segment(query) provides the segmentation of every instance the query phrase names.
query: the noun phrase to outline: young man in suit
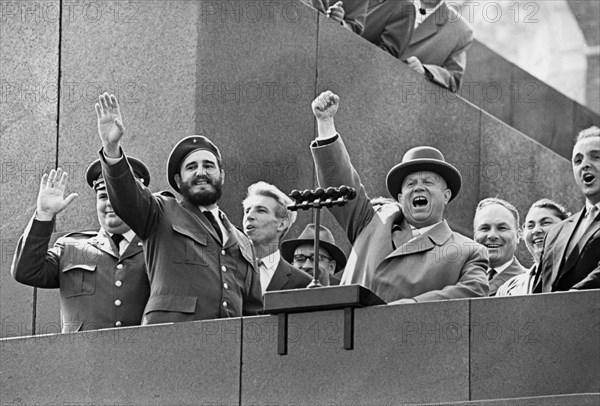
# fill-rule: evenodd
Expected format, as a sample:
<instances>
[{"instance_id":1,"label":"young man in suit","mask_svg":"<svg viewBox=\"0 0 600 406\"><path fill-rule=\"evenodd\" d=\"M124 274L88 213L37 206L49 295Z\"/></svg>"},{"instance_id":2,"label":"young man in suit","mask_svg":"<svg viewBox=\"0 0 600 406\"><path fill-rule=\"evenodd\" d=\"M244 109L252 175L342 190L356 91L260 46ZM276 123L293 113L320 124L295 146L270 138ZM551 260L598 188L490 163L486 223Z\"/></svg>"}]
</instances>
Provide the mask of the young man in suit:
<instances>
[{"instance_id":1,"label":"young man in suit","mask_svg":"<svg viewBox=\"0 0 600 406\"><path fill-rule=\"evenodd\" d=\"M57 215L65 209L77 195L64 197L68 174L60 169L52 170L42 178L38 195L36 212L18 243L12 266L12 276L20 283L41 288L59 288L60 294L62 333L141 324L144 308L148 299L150 290L141 241L129 227L114 212L106 190L99 159L88 167L86 177L88 184L96 192L96 208L100 230L70 233L58 239L52 249L48 248ZM148 170L142 162L129 156L128 160L141 187L149 186L150 178Z\"/></svg>"},{"instance_id":2,"label":"young man in suit","mask_svg":"<svg viewBox=\"0 0 600 406\"><path fill-rule=\"evenodd\" d=\"M585 205L582 210L557 225L549 231L545 239L543 251L534 287L534 293L600 288L600 128L594 126L580 132L572 153L572 167L575 181L585 198Z\"/></svg>"},{"instance_id":3,"label":"young man in suit","mask_svg":"<svg viewBox=\"0 0 600 406\"><path fill-rule=\"evenodd\" d=\"M279 248L282 239L287 233L296 219L297 213L286 208L294 201L274 186L264 182L259 182L249 186L247 196L243 202L244 215L243 220L243 230L254 245L259 263L261 289L263 294L267 291L306 288L312 279L308 274L293 266L281 256Z\"/></svg>"},{"instance_id":4,"label":"young man in suit","mask_svg":"<svg viewBox=\"0 0 600 406\"><path fill-rule=\"evenodd\" d=\"M171 151L167 164L167 177L172 188L183 196L179 201L170 191L154 194L133 182L133 175L121 149L121 139L125 131L116 97L104 93L96 107L99 133L103 147L100 153L102 168L109 195L115 211L143 241L151 286L151 293L144 313L143 324L175 322L256 315L263 309L258 268L252 246L246 235L232 225L218 206L225 175L219 149L205 136L189 136L179 141Z\"/></svg>"},{"instance_id":5,"label":"young man in suit","mask_svg":"<svg viewBox=\"0 0 600 406\"><path fill-rule=\"evenodd\" d=\"M416 13L415 27L408 45L401 57L411 68L425 76L431 81L454 92L458 92L466 66L466 52L472 43L473 39L473 32L471 27L457 11L447 5L445 0L417 0L419 12Z\"/></svg>"},{"instance_id":6,"label":"young man in suit","mask_svg":"<svg viewBox=\"0 0 600 406\"><path fill-rule=\"evenodd\" d=\"M339 106L339 97L328 91L323 93L313 101L312 108L317 121L318 136L311 146L320 187L347 185L356 189L358 196L342 207L333 207L329 209L346 233L353 246L340 284L362 284L387 302L404 303L482 296L487 296L488 286L485 271L489 265L485 248L472 240L452 231L443 218L445 207L459 192L461 185L461 176L457 169L445 161L440 151L431 147L416 147L405 153L402 161L388 172L386 183L390 194L402 204L386 204L374 210L358 174L352 165L342 139L335 129L334 118Z\"/></svg>"},{"instance_id":7,"label":"young man in suit","mask_svg":"<svg viewBox=\"0 0 600 406\"><path fill-rule=\"evenodd\" d=\"M496 198L488 198L479 202L474 217L474 240L487 248L489 260L489 267L487 271L487 275L489 286L489 296L495 296L499 287L513 277L525 273L526 269L522 266L514 255L520 238L519 221L519 215L517 209L507 201Z\"/></svg>"}]
</instances>

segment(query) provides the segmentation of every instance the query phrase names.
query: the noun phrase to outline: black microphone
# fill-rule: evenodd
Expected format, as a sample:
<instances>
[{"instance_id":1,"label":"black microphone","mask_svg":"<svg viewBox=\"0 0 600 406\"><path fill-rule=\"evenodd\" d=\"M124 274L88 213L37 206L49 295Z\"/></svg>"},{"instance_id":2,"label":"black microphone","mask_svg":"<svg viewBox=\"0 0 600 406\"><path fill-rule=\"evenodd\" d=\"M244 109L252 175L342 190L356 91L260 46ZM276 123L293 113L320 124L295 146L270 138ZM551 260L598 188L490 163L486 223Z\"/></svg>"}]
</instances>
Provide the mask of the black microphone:
<instances>
[{"instance_id":1,"label":"black microphone","mask_svg":"<svg viewBox=\"0 0 600 406\"><path fill-rule=\"evenodd\" d=\"M423 8L419 8L419 13L422 15L426 15L426 10Z\"/></svg>"}]
</instances>

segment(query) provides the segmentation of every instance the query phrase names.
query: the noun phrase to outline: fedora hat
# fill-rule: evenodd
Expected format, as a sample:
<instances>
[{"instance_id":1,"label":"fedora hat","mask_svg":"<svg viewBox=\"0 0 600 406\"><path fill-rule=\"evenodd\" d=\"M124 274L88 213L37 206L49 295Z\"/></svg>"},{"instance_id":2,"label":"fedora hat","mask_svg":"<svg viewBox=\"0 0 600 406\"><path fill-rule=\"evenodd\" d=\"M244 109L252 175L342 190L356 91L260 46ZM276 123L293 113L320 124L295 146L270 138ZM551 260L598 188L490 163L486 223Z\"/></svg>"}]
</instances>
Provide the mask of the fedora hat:
<instances>
[{"instance_id":1,"label":"fedora hat","mask_svg":"<svg viewBox=\"0 0 600 406\"><path fill-rule=\"evenodd\" d=\"M450 202L458 195L461 188L462 180L460 173L454 166L446 162L443 155L438 149L427 146L420 146L411 149L404 154L402 162L393 167L388 173L386 180L387 188L391 196L397 199L401 191L402 184L407 175L412 173L422 171L428 171L438 173L446 182L448 187L451 191Z\"/></svg>"},{"instance_id":2,"label":"fedora hat","mask_svg":"<svg viewBox=\"0 0 600 406\"><path fill-rule=\"evenodd\" d=\"M197 150L206 150L214 154L217 159L217 163L221 168L221 155L218 149L207 137L198 135L193 135L182 139L175 146L168 157L167 168L167 173L168 181L172 188L179 192L179 188L175 180L175 175L179 173L181 164L186 157L191 153Z\"/></svg>"},{"instance_id":3,"label":"fedora hat","mask_svg":"<svg viewBox=\"0 0 600 406\"><path fill-rule=\"evenodd\" d=\"M315 224L312 223L307 225L297 239L283 241L280 248L281 256L290 263L292 263L295 250L298 246L308 244L314 244L315 234ZM328 251L332 259L336 261L336 272L339 270L344 268L346 264L346 257L342 250L335 245L335 241L333 235L330 230L323 226L320 226L320 233L319 231L320 242L319 246Z\"/></svg>"},{"instance_id":4,"label":"fedora hat","mask_svg":"<svg viewBox=\"0 0 600 406\"><path fill-rule=\"evenodd\" d=\"M104 181L102 173L102 169L100 159L98 159L89 165L86 171L86 180L89 186L96 190L104 185ZM135 177L143 183L147 187L150 182L150 174L148 169L142 161L136 158L127 156L126 158L132 169Z\"/></svg>"}]
</instances>

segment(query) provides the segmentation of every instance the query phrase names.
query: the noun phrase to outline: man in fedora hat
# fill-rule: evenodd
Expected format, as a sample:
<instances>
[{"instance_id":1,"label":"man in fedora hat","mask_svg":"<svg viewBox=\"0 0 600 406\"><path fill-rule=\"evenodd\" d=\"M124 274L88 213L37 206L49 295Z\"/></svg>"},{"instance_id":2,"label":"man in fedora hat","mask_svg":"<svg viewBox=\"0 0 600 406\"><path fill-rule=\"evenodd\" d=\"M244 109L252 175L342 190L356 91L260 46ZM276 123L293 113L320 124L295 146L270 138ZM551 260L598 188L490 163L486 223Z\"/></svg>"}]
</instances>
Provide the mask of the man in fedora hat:
<instances>
[{"instance_id":1,"label":"man in fedora hat","mask_svg":"<svg viewBox=\"0 0 600 406\"><path fill-rule=\"evenodd\" d=\"M75 193L64 197L68 174L59 168L43 175L38 195L36 212L18 243L11 270L16 281L27 285L42 288L56 288L60 290L62 333L114 327L140 325L150 290L141 242L135 234L113 211L102 176L100 161L96 160L88 168L86 174L87 184L95 190L97 215L101 230L70 233L58 239L52 248L48 250L57 214L64 210L76 197ZM148 170L142 162L132 157L127 157L141 188L149 185L150 179Z\"/></svg>"},{"instance_id":2,"label":"man in fedora hat","mask_svg":"<svg viewBox=\"0 0 600 406\"><path fill-rule=\"evenodd\" d=\"M336 131L333 118L338 110L339 97L328 90L319 96L312 103L313 112L317 120L318 136L311 146L320 187L347 185L357 189L357 197L346 205L329 209L345 231L353 246L342 279L341 284L360 284L370 289L387 302L416 302L482 296L487 296L488 286L485 272L488 266L488 258L485 248L472 240L452 231L443 218L444 209L449 202L457 196L461 186L461 176L457 169L445 161L440 151L431 147L419 147L409 150L404 156L402 162L391 169L387 176L387 187L392 197L396 198L400 204L385 204L375 210L370 201L340 137Z\"/></svg>"},{"instance_id":3,"label":"man in fedora hat","mask_svg":"<svg viewBox=\"0 0 600 406\"><path fill-rule=\"evenodd\" d=\"M263 309L258 268L252 244L244 233L233 226L217 205L225 175L219 149L205 136L189 136L179 141L170 153L167 164L167 177L170 185L183 197L179 201L171 192L153 193L135 183L130 167L124 159L120 141L124 133L117 97L104 93L96 107L99 133L103 147L100 154L108 191L115 210L143 241L151 286L151 293L144 313L143 324L175 322L255 315Z\"/></svg>"},{"instance_id":4,"label":"man in fedora hat","mask_svg":"<svg viewBox=\"0 0 600 406\"><path fill-rule=\"evenodd\" d=\"M281 248L282 257L296 266L314 277L314 254L315 224L308 224L297 239L282 241ZM319 237L319 271L328 273L331 285L339 284L339 279L333 275L343 270L346 264L346 257L342 250L336 245L333 235L330 230L323 226L320 226Z\"/></svg>"},{"instance_id":5,"label":"man in fedora hat","mask_svg":"<svg viewBox=\"0 0 600 406\"><path fill-rule=\"evenodd\" d=\"M297 212L286 209L295 202L276 187L265 182L257 182L249 187L247 195L243 202L244 215L243 220L243 230L254 244L259 262L261 289L263 294L267 291L306 288L313 279L307 273L291 265L286 259L282 258L279 248L282 239L287 233L296 219Z\"/></svg>"}]
</instances>

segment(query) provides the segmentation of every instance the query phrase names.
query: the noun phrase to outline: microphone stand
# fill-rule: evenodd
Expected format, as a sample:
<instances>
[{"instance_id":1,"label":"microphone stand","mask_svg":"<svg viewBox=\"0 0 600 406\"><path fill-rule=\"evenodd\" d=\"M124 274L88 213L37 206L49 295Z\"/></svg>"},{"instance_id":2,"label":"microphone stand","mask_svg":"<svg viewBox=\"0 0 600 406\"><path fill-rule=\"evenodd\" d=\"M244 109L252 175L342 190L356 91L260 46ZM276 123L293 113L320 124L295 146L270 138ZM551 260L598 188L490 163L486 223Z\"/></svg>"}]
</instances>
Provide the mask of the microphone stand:
<instances>
[{"instance_id":1,"label":"microphone stand","mask_svg":"<svg viewBox=\"0 0 600 406\"><path fill-rule=\"evenodd\" d=\"M330 286L329 272L321 272L319 267L320 223L321 208L326 207L343 206L350 200L354 199L356 195L355 189L345 186L341 186L338 188L330 187L326 190L322 188L318 188L314 190L307 189L301 192L297 190L293 190L289 195L296 203L287 207L290 211L305 210L312 208L315 214L315 232L313 261L313 280L306 288L313 288L326 286Z\"/></svg>"}]
</instances>

